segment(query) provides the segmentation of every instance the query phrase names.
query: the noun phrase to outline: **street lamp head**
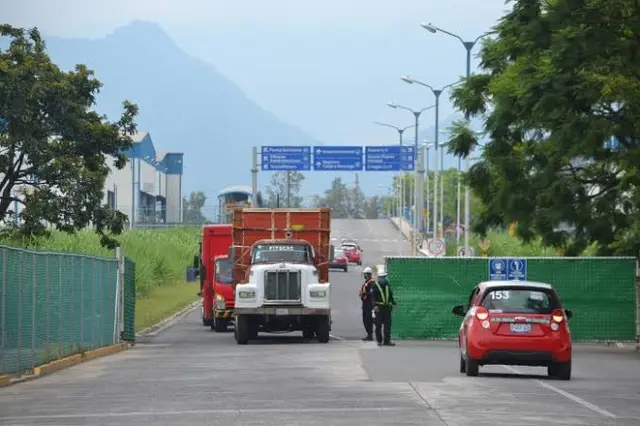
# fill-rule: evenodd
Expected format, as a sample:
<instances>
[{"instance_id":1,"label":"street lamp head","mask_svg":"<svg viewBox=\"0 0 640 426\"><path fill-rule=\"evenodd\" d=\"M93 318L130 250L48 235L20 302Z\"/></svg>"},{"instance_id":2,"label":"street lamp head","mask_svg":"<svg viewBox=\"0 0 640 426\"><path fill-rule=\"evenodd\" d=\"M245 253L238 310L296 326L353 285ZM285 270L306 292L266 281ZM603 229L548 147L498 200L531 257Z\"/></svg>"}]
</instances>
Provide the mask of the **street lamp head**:
<instances>
[{"instance_id":1,"label":"street lamp head","mask_svg":"<svg viewBox=\"0 0 640 426\"><path fill-rule=\"evenodd\" d=\"M401 77L402 81L403 81L409 84L413 84L415 81L414 79L408 76L403 76Z\"/></svg>"},{"instance_id":2,"label":"street lamp head","mask_svg":"<svg viewBox=\"0 0 640 426\"><path fill-rule=\"evenodd\" d=\"M437 31L437 27L436 27L430 23L423 23L422 22L421 27L428 31L432 33L436 33Z\"/></svg>"},{"instance_id":3,"label":"street lamp head","mask_svg":"<svg viewBox=\"0 0 640 426\"><path fill-rule=\"evenodd\" d=\"M387 105L391 108L395 109L399 107L398 106L395 102L388 102Z\"/></svg>"}]
</instances>

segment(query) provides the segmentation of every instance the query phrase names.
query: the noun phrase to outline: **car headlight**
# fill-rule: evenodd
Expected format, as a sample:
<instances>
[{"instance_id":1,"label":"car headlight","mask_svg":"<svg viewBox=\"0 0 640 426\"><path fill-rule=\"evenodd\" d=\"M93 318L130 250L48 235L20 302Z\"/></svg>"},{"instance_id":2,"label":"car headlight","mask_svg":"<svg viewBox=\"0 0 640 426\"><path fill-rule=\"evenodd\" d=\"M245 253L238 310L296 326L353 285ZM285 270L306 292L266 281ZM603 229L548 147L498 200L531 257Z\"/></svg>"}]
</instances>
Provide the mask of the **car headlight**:
<instances>
[{"instance_id":1,"label":"car headlight","mask_svg":"<svg viewBox=\"0 0 640 426\"><path fill-rule=\"evenodd\" d=\"M317 291L312 291L310 292L310 296L313 298L322 298L327 296L327 291L325 290L315 290Z\"/></svg>"},{"instance_id":2,"label":"car headlight","mask_svg":"<svg viewBox=\"0 0 640 426\"><path fill-rule=\"evenodd\" d=\"M255 297L255 291L240 291L239 293L239 297L244 299L253 298Z\"/></svg>"}]
</instances>

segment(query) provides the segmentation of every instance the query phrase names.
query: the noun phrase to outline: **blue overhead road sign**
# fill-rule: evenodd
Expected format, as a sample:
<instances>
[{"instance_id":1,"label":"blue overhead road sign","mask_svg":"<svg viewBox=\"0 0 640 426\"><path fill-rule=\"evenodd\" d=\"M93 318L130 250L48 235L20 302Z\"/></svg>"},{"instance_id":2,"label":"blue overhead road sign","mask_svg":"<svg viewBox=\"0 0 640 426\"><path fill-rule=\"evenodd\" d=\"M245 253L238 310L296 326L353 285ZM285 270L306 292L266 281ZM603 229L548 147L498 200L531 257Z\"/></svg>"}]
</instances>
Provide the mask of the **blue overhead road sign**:
<instances>
[{"instance_id":1,"label":"blue overhead road sign","mask_svg":"<svg viewBox=\"0 0 640 426\"><path fill-rule=\"evenodd\" d=\"M415 146L407 146L393 145L391 146L369 146L365 147L365 171L411 171L415 169Z\"/></svg>"},{"instance_id":2,"label":"blue overhead road sign","mask_svg":"<svg viewBox=\"0 0 640 426\"><path fill-rule=\"evenodd\" d=\"M264 171L307 171L311 170L311 146L263 146L261 149L261 169Z\"/></svg>"},{"instance_id":3,"label":"blue overhead road sign","mask_svg":"<svg viewBox=\"0 0 640 426\"><path fill-rule=\"evenodd\" d=\"M312 148L314 156L313 161L314 170L321 171L357 171L363 169L363 150L361 146L316 146Z\"/></svg>"},{"instance_id":4,"label":"blue overhead road sign","mask_svg":"<svg viewBox=\"0 0 640 426\"><path fill-rule=\"evenodd\" d=\"M527 259L517 258L489 258L489 280L514 280L527 281Z\"/></svg>"}]
</instances>

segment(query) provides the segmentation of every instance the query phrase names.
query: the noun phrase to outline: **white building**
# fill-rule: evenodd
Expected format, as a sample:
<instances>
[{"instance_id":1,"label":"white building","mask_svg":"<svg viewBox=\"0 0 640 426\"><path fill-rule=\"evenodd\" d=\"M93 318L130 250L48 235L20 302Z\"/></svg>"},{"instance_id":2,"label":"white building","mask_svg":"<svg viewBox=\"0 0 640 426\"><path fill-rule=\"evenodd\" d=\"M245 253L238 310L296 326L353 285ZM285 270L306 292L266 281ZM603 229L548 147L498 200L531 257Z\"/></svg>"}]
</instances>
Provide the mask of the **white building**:
<instances>
[{"instance_id":1,"label":"white building","mask_svg":"<svg viewBox=\"0 0 640 426\"><path fill-rule=\"evenodd\" d=\"M131 227L158 224L182 223L183 219L182 198L183 153L167 152L156 152L149 132L144 132L133 136L134 146L124 154L129 160L123 169L118 170L113 166L105 183L104 203L108 204L111 208L119 210L128 216ZM113 164L113 158L108 158L109 164Z\"/></svg>"}]
</instances>

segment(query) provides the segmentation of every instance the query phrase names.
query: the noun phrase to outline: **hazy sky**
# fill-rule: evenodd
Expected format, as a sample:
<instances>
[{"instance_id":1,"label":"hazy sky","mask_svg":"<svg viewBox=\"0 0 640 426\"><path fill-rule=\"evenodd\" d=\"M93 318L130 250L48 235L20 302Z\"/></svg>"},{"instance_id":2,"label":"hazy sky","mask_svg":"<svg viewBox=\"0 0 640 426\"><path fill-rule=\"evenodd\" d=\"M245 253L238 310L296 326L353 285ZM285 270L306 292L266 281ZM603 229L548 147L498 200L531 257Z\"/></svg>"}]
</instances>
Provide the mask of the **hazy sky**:
<instances>
[{"instance_id":1,"label":"hazy sky","mask_svg":"<svg viewBox=\"0 0 640 426\"><path fill-rule=\"evenodd\" d=\"M489 29L507 8L502 0L450 0L443 2L428 0L325 0L321 1L283 0L239 0L231 1L209 0L0 0L1 21L20 26L38 26L45 34L65 37L100 38L134 19L158 22L185 51L208 62L237 84L257 103L291 124L295 124L327 144L358 144L394 142L396 136L391 130L372 125L374 119L402 125L411 124L414 117L407 112L390 110L385 104L392 100L417 108L433 104L433 96L427 90L402 83L399 76L408 74L435 86L446 85L456 80L466 70L464 49L458 40L441 34L430 34L420 27L420 22L430 22L471 40ZM453 112L448 100L443 96L441 118ZM421 121L424 128L433 125L434 116L430 113Z\"/></svg>"}]
</instances>

